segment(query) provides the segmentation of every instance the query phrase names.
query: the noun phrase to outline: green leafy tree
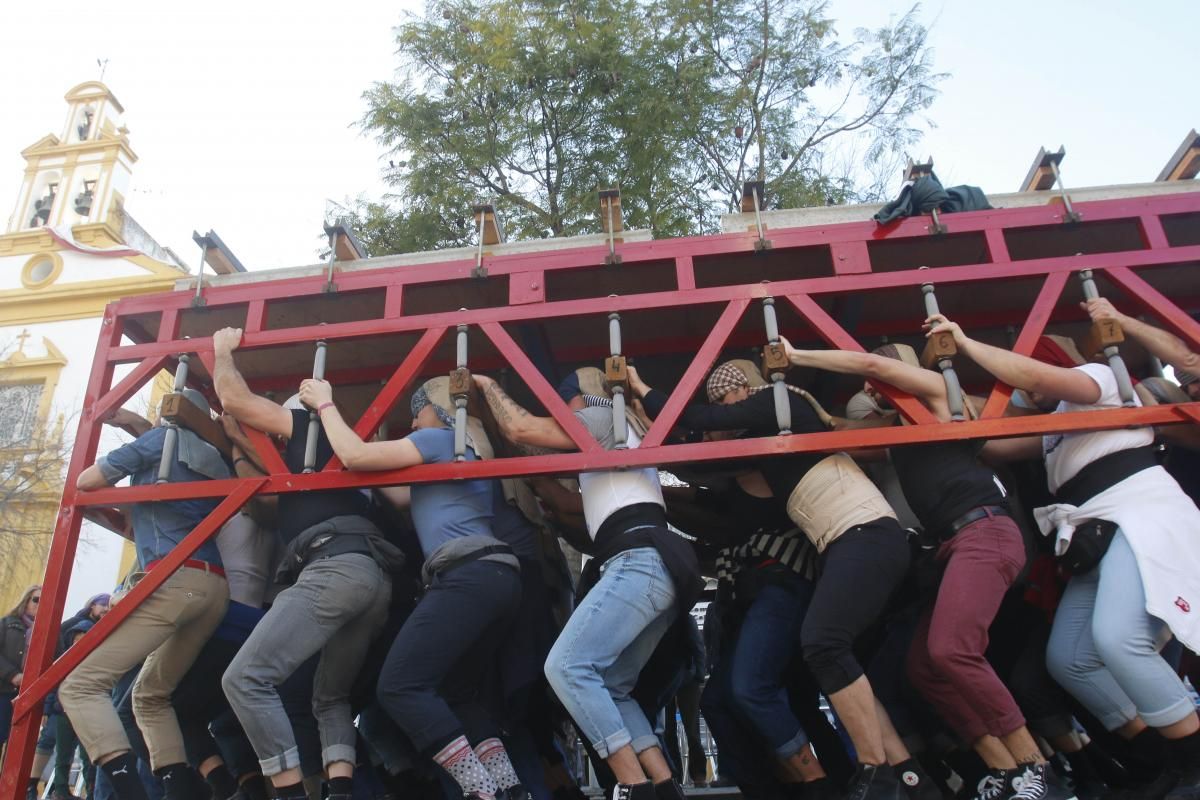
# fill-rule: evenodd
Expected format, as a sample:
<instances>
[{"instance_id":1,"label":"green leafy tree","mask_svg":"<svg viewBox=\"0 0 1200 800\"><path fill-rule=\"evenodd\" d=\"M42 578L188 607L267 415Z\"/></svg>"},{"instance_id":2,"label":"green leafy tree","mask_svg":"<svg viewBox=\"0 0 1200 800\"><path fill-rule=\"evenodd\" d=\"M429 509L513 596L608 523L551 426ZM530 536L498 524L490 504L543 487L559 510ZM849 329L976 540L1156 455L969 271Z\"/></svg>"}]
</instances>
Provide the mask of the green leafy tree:
<instances>
[{"instance_id":1,"label":"green leafy tree","mask_svg":"<svg viewBox=\"0 0 1200 800\"><path fill-rule=\"evenodd\" d=\"M719 215L736 208L743 180L765 179L774 206L840 203L853 196L853 176L822 172L822 158L837 142L857 136L869 138L868 160L913 142L915 116L933 101L937 79L915 10L876 32L859 31L854 42L840 43L823 3L800 0L672 0L657 4L621 0L443 0L396 28L400 67L397 81L375 83L365 94L368 109L361 123L392 156L386 177L397 191L380 203L361 198L351 204L354 225L373 253L467 245L474 240L471 206L479 198L494 198L513 239L597 232L598 187L620 185L626 226L650 229L659 237L715 230Z\"/></svg>"}]
</instances>

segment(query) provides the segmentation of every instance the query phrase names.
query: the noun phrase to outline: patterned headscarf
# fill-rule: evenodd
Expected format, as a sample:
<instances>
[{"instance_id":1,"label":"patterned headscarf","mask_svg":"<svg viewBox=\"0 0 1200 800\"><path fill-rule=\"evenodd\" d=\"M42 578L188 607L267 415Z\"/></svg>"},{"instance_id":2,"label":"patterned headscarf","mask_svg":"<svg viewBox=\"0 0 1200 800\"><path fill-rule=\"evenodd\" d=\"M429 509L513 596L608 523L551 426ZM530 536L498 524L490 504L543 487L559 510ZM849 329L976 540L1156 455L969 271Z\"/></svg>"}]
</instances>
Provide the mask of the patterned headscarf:
<instances>
[{"instance_id":1,"label":"patterned headscarf","mask_svg":"<svg viewBox=\"0 0 1200 800\"><path fill-rule=\"evenodd\" d=\"M752 392L765 387L766 381L753 363L745 359L735 359L723 363L714 369L710 374L706 382L706 390L709 403L717 403L728 393L739 388L745 388Z\"/></svg>"},{"instance_id":2,"label":"patterned headscarf","mask_svg":"<svg viewBox=\"0 0 1200 800\"><path fill-rule=\"evenodd\" d=\"M761 374L754 363L745 359L735 359L723 363L714 369L706 382L706 391L710 403L717 403L731 391L745 387L751 395L771 387ZM830 418L827 413L810 393L805 390L790 384L785 384L788 391L802 398L809 404L820 419L828 426Z\"/></svg>"},{"instance_id":3,"label":"patterned headscarf","mask_svg":"<svg viewBox=\"0 0 1200 800\"><path fill-rule=\"evenodd\" d=\"M423 385L414 392L410 402L410 410L414 418L427 406L432 405L439 420L442 424L448 427L454 427L454 418L448 412L439 405L434 403L429 396L426 385Z\"/></svg>"}]
</instances>

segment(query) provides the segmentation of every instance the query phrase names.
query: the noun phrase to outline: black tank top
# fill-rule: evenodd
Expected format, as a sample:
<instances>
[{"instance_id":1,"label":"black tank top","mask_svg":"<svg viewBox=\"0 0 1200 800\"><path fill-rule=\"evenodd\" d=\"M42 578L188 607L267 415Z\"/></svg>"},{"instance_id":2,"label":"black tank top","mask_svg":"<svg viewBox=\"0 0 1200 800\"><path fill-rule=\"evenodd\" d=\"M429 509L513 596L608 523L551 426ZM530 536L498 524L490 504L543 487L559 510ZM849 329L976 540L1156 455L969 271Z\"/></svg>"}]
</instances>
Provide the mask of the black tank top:
<instances>
[{"instance_id":1,"label":"black tank top","mask_svg":"<svg viewBox=\"0 0 1200 800\"><path fill-rule=\"evenodd\" d=\"M949 536L951 523L972 509L983 505L1005 505L1005 496L993 472L976 459L981 442L966 440L894 447L889 451L904 495L916 516L926 530L940 536Z\"/></svg>"}]
</instances>

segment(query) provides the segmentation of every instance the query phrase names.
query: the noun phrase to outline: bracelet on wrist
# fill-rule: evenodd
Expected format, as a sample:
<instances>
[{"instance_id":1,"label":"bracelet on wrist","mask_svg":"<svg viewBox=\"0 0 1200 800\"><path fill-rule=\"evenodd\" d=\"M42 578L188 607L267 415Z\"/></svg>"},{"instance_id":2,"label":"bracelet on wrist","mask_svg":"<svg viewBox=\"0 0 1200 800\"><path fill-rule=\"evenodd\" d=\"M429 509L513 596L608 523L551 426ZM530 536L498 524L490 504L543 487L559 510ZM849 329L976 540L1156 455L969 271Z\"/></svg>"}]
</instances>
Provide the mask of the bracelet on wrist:
<instances>
[{"instance_id":1,"label":"bracelet on wrist","mask_svg":"<svg viewBox=\"0 0 1200 800\"><path fill-rule=\"evenodd\" d=\"M239 456L233 459L233 465L235 468L241 462L252 463L247 457L243 456Z\"/></svg>"},{"instance_id":2,"label":"bracelet on wrist","mask_svg":"<svg viewBox=\"0 0 1200 800\"><path fill-rule=\"evenodd\" d=\"M320 404L317 408L317 412L319 416L325 409L335 406L334 403L331 401Z\"/></svg>"}]
</instances>

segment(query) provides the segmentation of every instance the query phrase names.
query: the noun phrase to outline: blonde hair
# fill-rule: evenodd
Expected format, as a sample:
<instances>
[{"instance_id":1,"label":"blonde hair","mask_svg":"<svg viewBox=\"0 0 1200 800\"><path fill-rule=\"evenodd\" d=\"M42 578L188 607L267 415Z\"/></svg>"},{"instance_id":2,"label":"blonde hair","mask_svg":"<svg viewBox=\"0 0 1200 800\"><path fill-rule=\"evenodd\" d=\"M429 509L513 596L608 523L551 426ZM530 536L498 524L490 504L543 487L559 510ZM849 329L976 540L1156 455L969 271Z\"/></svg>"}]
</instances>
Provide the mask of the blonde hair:
<instances>
[{"instance_id":1,"label":"blonde hair","mask_svg":"<svg viewBox=\"0 0 1200 800\"><path fill-rule=\"evenodd\" d=\"M41 584L30 585L24 593L18 603L10 612L8 616L19 617L24 615L24 611L30 599L35 591L40 592L42 588Z\"/></svg>"}]
</instances>

